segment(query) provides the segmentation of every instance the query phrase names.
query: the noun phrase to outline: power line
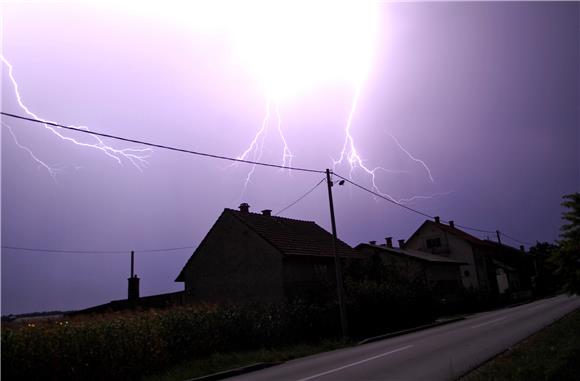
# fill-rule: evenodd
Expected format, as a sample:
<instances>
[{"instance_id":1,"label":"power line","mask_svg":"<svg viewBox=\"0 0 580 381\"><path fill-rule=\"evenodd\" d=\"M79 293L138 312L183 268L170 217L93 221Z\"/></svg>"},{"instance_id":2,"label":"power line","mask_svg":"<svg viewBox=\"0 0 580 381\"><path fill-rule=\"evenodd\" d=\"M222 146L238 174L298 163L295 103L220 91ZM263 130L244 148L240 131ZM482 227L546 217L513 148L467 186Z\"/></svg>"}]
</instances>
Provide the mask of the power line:
<instances>
[{"instance_id":1,"label":"power line","mask_svg":"<svg viewBox=\"0 0 580 381\"><path fill-rule=\"evenodd\" d=\"M134 139L88 130L85 130L48 121L40 120L0 111L1 115L32 122L39 123L78 132L122 141L189 154L217 159L275 168L314 173L325 173L325 171L309 168L293 167L261 162L242 159L196 151L170 146ZM361 189L393 204L433 220L435 217L416 209L412 208L374 191L352 181L336 173L332 174L351 184ZM126 253L126 251L118 252L87 251L45 250L31 249L28 251L87 253L94 253L111 254ZM288 206L276 213L278 215L289 208L296 204L313 191L325 180L323 179L318 183L304 195ZM497 233L494 231L456 224L456 226L465 229L485 233ZM181 248L174 248L170 249L140 250L142 252L169 251L183 249ZM500 233L508 238L520 243L524 244L533 245L531 243L519 240L504 233ZM18 250L28 250L27 248L3 247Z\"/></svg>"},{"instance_id":2,"label":"power line","mask_svg":"<svg viewBox=\"0 0 580 381\"><path fill-rule=\"evenodd\" d=\"M131 250L114 250L110 251L88 250L66 250L54 249L32 248L12 246L2 246L2 249L16 250L21 251L40 252L51 253L74 254L127 254L131 252ZM190 246L185 247L179 247L167 248L153 249L133 250L137 253L143 253L164 252L175 251L189 249L194 249Z\"/></svg>"},{"instance_id":3,"label":"power line","mask_svg":"<svg viewBox=\"0 0 580 381\"><path fill-rule=\"evenodd\" d=\"M336 173L332 174L351 184L365 191L374 195L375 196L385 200L391 203L428 218L434 219L435 217L421 211L412 208L402 204L394 200L374 191L354 182Z\"/></svg>"},{"instance_id":4,"label":"power line","mask_svg":"<svg viewBox=\"0 0 580 381\"><path fill-rule=\"evenodd\" d=\"M524 244L532 246L534 245L534 243L526 242L527 241L522 241L518 239L504 233L500 231L500 234L506 237L507 238L512 240L521 244Z\"/></svg>"},{"instance_id":5,"label":"power line","mask_svg":"<svg viewBox=\"0 0 580 381\"><path fill-rule=\"evenodd\" d=\"M342 176L336 173L332 174L351 184L361 189L393 204L433 220L436 218L428 214L419 210L412 208L374 191L354 182L349 179ZM463 225L455 224L455 226L468 230L477 231L477 232L486 233L496 234L496 231L487 230L478 228L471 227ZM500 234L506 237L522 244L533 245L533 243L528 242L519 240L504 233L500 231ZM449 223L449 221L442 220L442 222L446 222Z\"/></svg>"},{"instance_id":6,"label":"power line","mask_svg":"<svg viewBox=\"0 0 580 381\"><path fill-rule=\"evenodd\" d=\"M307 168L294 167L241 159L220 155L201 152L170 146L134 139L122 137L118 136L89 130L85 130L48 121L40 120L4 112L0 112L3 115L14 118L43 124L87 134L123 141L147 146L174 151L212 158L262 166L283 169L315 173L324 173L324 171Z\"/></svg>"},{"instance_id":7,"label":"power line","mask_svg":"<svg viewBox=\"0 0 580 381\"><path fill-rule=\"evenodd\" d=\"M483 233L488 233L495 234L496 232L494 231L477 228L475 228L463 225L457 224L454 225L457 227L459 227L464 229L469 230L475 231ZM443 221L448 223L450 221Z\"/></svg>"},{"instance_id":8,"label":"power line","mask_svg":"<svg viewBox=\"0 0 580 381\"><path fill-rule=\"evenodd\" d=\"M325 178L322 178L317 184L296 200L287 206L275 213L276 217L277 216L286 210L290 208L299 202L306 197L325 181Z\"/></svg>"}]
</instances>

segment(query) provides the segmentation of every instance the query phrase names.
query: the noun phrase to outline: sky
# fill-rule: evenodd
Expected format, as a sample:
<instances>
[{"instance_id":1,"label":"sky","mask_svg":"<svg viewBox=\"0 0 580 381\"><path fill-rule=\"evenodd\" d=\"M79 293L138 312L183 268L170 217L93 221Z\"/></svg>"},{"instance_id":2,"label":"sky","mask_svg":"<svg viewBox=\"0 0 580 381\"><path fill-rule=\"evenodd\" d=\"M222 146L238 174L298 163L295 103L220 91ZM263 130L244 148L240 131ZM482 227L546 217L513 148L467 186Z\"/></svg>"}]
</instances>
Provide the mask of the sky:
<instances>
[{"instance_id":1,"label":"sky","mask_svg":"<svg viewBox=\"0 0 580 381\"><path fill-rule=\"evenodd\" d=\"M5 2L1 9L1 111L25 116L9 73L9 63L23 104L37 117L115 135L229 157L243 157L252 160L323 170L329 168L363 186L373 189L372 168L376 190L424 213L467 226L501 231L526 243L557 240L561 221L561 195L580 191L580 22L580 2L466 2L300 3L216 2L173 3L169 2L30 2ZM134 161L62 139L41 125L1 116L1 246L77 251L118 251L122 254L54 253L1 249L2 314L79 309L126 297L131 250L136 250L136 273L141 279L141 296L184 289L173 280L222 211L247 201L253 211L283 209L321 181L323 174L252 166L157 149L132 153L146 155L145 161ZM339 238L352 245L371 240L407 239L425 218L347 184L333 188ZM325 183L281 215L311 221L331 230ZM146 148L135 144L103 139L103 143L117 150ZM61 134L90 146L98 143L95 138L68 131ZM146 250L185 247L176 251L150 252ZM258 137L258 147L250 144L264 125L265 129ZM483 239L494 234L471 232ZM505 236L505 244L519 245Z\"/></svg>"}]
</instances>

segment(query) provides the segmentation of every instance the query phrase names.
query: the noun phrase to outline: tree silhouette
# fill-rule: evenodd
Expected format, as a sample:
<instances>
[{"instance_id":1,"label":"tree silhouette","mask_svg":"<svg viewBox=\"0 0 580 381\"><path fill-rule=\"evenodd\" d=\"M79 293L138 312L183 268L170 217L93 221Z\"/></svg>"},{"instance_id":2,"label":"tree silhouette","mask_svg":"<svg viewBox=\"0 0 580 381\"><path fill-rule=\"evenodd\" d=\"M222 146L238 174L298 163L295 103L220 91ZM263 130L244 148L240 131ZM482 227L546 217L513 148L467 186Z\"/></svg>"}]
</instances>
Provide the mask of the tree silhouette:
<instances>
[{"instance_id":1,"label":"tree silhouette","mask_svg":"<svg viewBox=\"0 0 580 381\"><path fill-rule=\"evenodd\" d=\"M561 247L555 253L555 260L558 265L558 271L565 283L565 287L568 292L576 294L580 294L580 193L574 193L563 196L564 200L561 205L568 209L562 215L565 222L561 229L559 245Z\"/></svg>"}]
</instances>

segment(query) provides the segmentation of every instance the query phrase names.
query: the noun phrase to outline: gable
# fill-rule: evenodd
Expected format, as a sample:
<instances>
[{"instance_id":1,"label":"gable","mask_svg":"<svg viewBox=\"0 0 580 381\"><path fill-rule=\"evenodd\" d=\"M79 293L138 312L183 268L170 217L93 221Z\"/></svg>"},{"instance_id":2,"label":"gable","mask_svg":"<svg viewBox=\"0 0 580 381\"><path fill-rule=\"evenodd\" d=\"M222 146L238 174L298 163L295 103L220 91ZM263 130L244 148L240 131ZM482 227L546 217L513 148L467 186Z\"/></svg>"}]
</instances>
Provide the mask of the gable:
<instances>
[{"instance_id":1,"label":"gable","mask_svg":"<svg viewBox=\"0 0 580 381\"><path fill-rule=\"evenodd\" d=\"M175 282L185 282L185 273L199 255L207 250L207 246L214 240L219 239L224 239L218 236L229 226L235 229L239 229L241 231L245 230L252 235L251 239L255 239L265 241L268 245L272 246L272 245L235 218L228 214L226 209L221 214L197 247L184 266L175 280ZM274 247L274 251L280 251Z\"/></svg>"}]
</instances>

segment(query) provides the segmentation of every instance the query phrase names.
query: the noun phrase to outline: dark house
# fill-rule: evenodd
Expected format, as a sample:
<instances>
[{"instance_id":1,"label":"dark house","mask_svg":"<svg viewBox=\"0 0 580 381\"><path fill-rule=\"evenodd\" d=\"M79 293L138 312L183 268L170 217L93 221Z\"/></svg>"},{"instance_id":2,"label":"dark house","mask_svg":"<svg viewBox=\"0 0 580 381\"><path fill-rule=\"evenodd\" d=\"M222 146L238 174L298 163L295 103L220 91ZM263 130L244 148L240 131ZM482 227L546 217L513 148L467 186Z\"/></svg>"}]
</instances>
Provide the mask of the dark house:
<instances>
[{"instance_id":1,"label":"dark house","mask_svg":"<svg viewBox=\"0 0 580 381\"><path fill-rule=\"evenodd\" d=\"M456 227L453 221L449 221L449 225L442 223L437 216L434 221L426 220L411 236L404 245L405 249L417 250L464 262L461 268L461 278L465 289L478 292L493 297L499 296L516 299L527 296L529 292L529 265L523 253L519 250L487 240L482 240Z\"/></svg>"},{"instance_id":2,"label":"dark house","mask_svg":"<svg viewBox=\"0 0 580 381\"><path fill-rule=\"evenodd\" d=\"M249 204L240 204L239 210L225 209L219 217L181 271L175 281L185 283L185 298L187 302L204 301L280 301L298 297L305 298L315 297L335 286L335 277L332 235L312 221L305 221L273 216L270 210L264 210L261 214L249 212ZM337 244L337 254L344 260L361 257L350 246L339 240Z\"/></svg>"},{"instance_id":3,"label":"dark house","mask_svg":"<svg viewBox=\"0 0 580 381\"><path fill-rule=\"evenodd\" d=\"M460 266L466 263L442 256L419 251L393 247L391 238L387 238L386 244L377 245L374 241L357 245L355 249L361 252L365 257L370 259L376 265L380 265L385 266L391 270L397 272L401 278L411 281L416 280L420 280L425 284L429 286L435 297L441 300L453 301L457 300L461 297L463 290L460 271Z\"/></svg>"}]
</instances>

